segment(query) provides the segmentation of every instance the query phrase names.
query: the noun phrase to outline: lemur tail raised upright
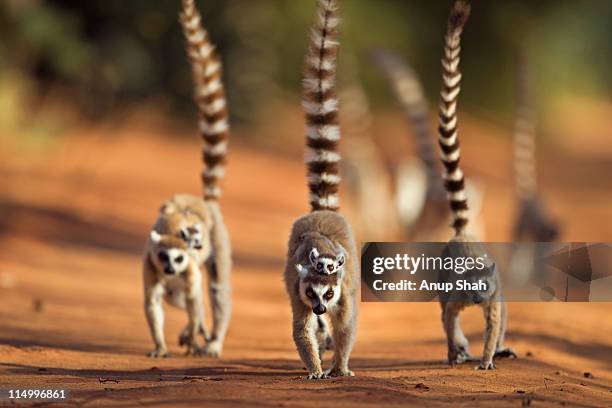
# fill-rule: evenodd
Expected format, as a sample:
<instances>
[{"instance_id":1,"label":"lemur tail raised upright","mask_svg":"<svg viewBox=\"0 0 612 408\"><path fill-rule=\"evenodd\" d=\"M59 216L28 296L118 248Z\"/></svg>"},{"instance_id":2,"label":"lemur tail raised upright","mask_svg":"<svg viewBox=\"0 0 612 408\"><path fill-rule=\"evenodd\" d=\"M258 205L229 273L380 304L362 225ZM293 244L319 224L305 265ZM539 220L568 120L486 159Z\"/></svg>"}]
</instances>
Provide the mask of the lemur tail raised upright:
<instances>
[{"instance_id":1,"label":"lemur tail raised upright","mask_svg":"<svg viewBox=\"0 0 612 408\"><path fill-rule=\"evenodd\" d=\"M468 347L468 342L460 327L459 314L464 308L478 303L484 310L486 324L483 355L478 368L486 370L494 368L493 357L503 357L516 356L512 350L504 347L506 320L506 304L502 302L501 289L498 273L494 262L486 256L484 249L475 238L465 233L468 222L467 210L468 208L464 175L459 165L460 159L460 152L457 128L457 106L461 82L461 74L458 68L460 60L461 36L470 13L470 6L462 1L456 1L452 9L445 38L444 56L442 60L443 72L443 81L439 117L439 142L441 157L444 168L443 178L453 218L452 226L456 234L450 241L445 250L446 255L454 257L482 257L487 261L485 269L468 271L459 277L465 280L475 282L480 280L486 282L487 290L483 292L477 291L467 291L462 294L460 301L449 300L440 294L443 326L447 336L449 364L453 365L472 360ZM455 281L459 275L453 271L441 270L440 281Z\"/></svg>"},{"instance_id":2,"label":"lemur tail raised upright","mask_svg":"<svg viewBox=\"0 0 612 408\"><path fill-rule=\"evenodd\" d=\"M155 350L148 354L152 357L164 357L169 354L163 331L164 319L162 298L172 305L187 310L188 324L179 336L179 345L187 347L187 354L203 354L217 358L221 353L231 314L231 246L218 201L221 194L219 181L223 178L229 133L228 114L224 89L221 77L222 69L193 0L183 0L180 19L186 39L188 55L191 63L195 90L194 99L199 111L199 126L204 142L203 158L206 168L201 177L204 187L204 198L183 194L176 195L161 206L158 218L151 232L144 257L143 272L146 316L155 345ZM203 308L201 268L205 268L208 274L208 285L212 311L212 329L210 333L206 330ZM199 347L197 334L203 335L205 342L204 348Z\"/></svg>"},{"instance_id":3,"label":"lemur tail raised upright","mask_svg":"<svg viewBox=\"0 0 612 408\"><path fill-rule=\"evenodd\" d=\"M559 228L556 222L552 220L538 194L536 171L536 129L535 110L533 102L532 79L530 67L525 54L521 52L517 55L516 90L516 113L513 143L514 151L514 169L516 190L519 202L519 207L513 235L513 241L521 241L550 242L555 240L559 234Z\"/></svg>"},{"instance_id":4,"label":"lemur tail raised upright","mask_svg":"<svg viewBox=\"0 0 612 408\"><path fill-rule=\"evenodd\" d=\"M449 239L448 223L451 215L448 207L440 171L440 167L436 157L436 136L430 123L430 108L420 79L416 71L398 55L388 50L378 49L373 54L373 59L387 78L411 126L417 153L418 161L411 158L399 162L395 174L395 190L397 211L407 239L415 241L437 241ZM482 237L484 233L484 222L480 212L484 191L480 184L469 179L466 184L466 193L471 203L469 214L471 221L469 231Z\"/></svg>"},{"instance_id":5,"label":"lemur tail raised upright","mask_svg":"<svg viewBox=\"0 0 612 408\"><path fill-rule=\"evenodd\" d=\"M299 354L308 372L308 379L355 375L349 369L349 358L355 339L356 332L358 277L356 267L356 252L352 231L345 218L336 212L339 208L338 190L340 179L338 172L340 158L337 148L340 137L336 91L336 62L339 45L338 33L340 21L337 0L318 0L317 14L305 63L303 86L304 98L303 105L306 116L306 132L308 179L309 183L311 212L295 221L290 236L284 277L293 312L293 337ZM324 372L322 366L323 352L329 347L333 347L334 352L330 369ZM330 334L325 316L329 316L332 328Z\"/></svg>"}]
</instances>

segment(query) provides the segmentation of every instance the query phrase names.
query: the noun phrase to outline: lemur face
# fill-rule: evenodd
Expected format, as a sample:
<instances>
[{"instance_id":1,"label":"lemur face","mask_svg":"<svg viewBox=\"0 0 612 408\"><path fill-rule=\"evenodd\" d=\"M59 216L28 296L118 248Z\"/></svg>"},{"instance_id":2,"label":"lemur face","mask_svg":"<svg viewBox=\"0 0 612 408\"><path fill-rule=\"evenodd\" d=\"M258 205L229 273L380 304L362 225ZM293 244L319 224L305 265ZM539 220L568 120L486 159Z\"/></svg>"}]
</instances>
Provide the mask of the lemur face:
<instances>
[{"instance_id":1,"label":"lemur face","mask_svg":"<svg viewBox=\"0 0 612 408\"><path fill-rule=\"evenodd\" d=\"M153 244L150 253L151 260L158 270L169 276L173 276L179 275L185 272L189 265L189 258L188 245L183 240L170 236L162 236L153 229L150 236L151 243Z\"/></svg>"},{"instance_id":2,"label":"lemur face","mask_svg":"<svg viewBox=\"0 0 612 408\"><path fill-rule=\"evenodd\" d=\"M304 268L297 268L300 275L299 288L299 294L300 298L304 304L312 308L313 313L320 315L325 313L329 308L335 306L339 299L341 294L340 278L337 274L331 275L321 275L317 273L310 272Z\"/></svg>"},{"instance_id":3,"label":"lemur face","mask_svg":"<svg viewBox=\"0 0 612 408\"><path fill-rule=\"evenodd\" d=\"M178 234L179 237L189 244L189 247L200 251L203 247L203 243L204 239L203 235L202 226L199 224L194 224L194 225L181 228Z\"/></svg>"},{"instance_id":4,"label":"lemur face","mask_svg":"<svg viewBox=\"0 0 612 408\"><path fill-rule=\"evenodd\" d=\"M485 283L486 286L486 290L464 290L462 294L465 300L477 304L491 300L497 289L497 271L495 263L486 267L482 271L475 270L469 271L460 276L464 280L470 283L470 287L475 287L480 282Z\"/></svg>"},{"instance_id":5,"label":"lemur face","mask_svg":"<svg viewBox=\"0 0 612 408\"><path fill-rule=\"evenodd\" d=\"M342 269L345 263L345 254L344 250L340 247L337 255L323 254L319 254L318 248L312 248L309 254L309 261L311 266L313 270L320 274L325 274L330 275L336 273Z\"/></svg>"}]
</instances>

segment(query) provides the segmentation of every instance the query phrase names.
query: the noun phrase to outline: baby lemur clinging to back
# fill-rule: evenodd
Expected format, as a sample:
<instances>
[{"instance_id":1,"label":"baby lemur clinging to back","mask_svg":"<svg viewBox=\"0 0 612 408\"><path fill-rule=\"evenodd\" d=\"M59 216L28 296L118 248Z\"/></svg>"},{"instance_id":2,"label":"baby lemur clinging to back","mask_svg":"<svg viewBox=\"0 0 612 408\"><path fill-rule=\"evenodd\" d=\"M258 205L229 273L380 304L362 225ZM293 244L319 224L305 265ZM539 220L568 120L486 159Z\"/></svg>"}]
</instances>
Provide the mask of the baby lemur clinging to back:
<instances>
[{"instance_id":1,"label":"baby lemur clinging to back","mask_svg":"<svg viewBox=\"0 0 612 408\"><path fill-rule=\"evenodd\" d=\"M191 63L195 88L194 98L199 111L199 126L205 145L202 157L207 167L201 176L204 187L204 198L183 194L176 195L162 206L157 220L151 232L144 259L143 269L146 316L156 348L150 353L150 357L166 357L168 353L163 331L163 316L162 297L171 305L186 309L189 323L179 336L179 344L186 346L188 354L204 354L215 357L220 355L231 315L231 289L230 285L231 257L230 242L218 202L221 192L218 182L223 178L229 133L228 116L220 62L201 22L201 18L192 0L183 0L183 10L180 18L187 44L187 52ZM208 273L213 325L210 334L205 328L202 293L202 281L201 268L205 268ZM202 334L207 342L202 350L198 344L197 334Z\"/></svg>"},{"instance_id":2,"label":"baby lemur clinging to back","mask_svg":"<svg viewBox=\"0 0 612 408\"><path fill-rule=\"evenodd\" d=\"M295 221L291 232L284 275L293 313L293 337L300 356L308 372L308 379L318 379L330 376L353 376L348 364L356 333L358 278L356 268L356 251L351 229L344 217L337 213L339 206L338 194L340 157L337 151L340 134L335 82L336 78L336 62L339 45L338 37L339 19L336 0L318 0L317 19L311 34L311 41L306 59L303 84L304 96L303 104L306 116L307 162L311 212ZM334 352L330 369L324 373L321 361L322 353L333 343ZM329 316L332 328L330 336L325 316Z\"/></svg>"},{"instance_id":3,"label":"baby lemur clinging to back","mask_svg":"<svg viewBox=\"0 0 612 408\"><path fill-rule=\"evenodd\" d=\"M457 127L457 103L460 90L461 74L458 68L460 57L460 41L464 26L469 16L471 6L461 1L457 1L452 9L445 38L444 56L442 60L443 70L443 81L439 117L439 145L444 170L443 178L453 217L452 227L456 233L445 249L445 254L452 257L482 257L488 262L483 270L471 270L460 276L454 271L441 271L440 281L453 281L459 279L475 282L481 280L487 283L487 291L466 291L460 295L458 299L450 299L440 292L443 324L448 343L448 362L452 365L471 360L468 348L468 342L460 328L459 314L464 308L478 303L484 310L486 324L483 355L478 369L494 369L493 357L515 356L511 349L504 348L504 343L506 320L506 305L502 300L500 283L495 264L485 256L484 248L465 232L468 221L464 174L459 166L460 154Z\"/></svg>"}]
</instances>

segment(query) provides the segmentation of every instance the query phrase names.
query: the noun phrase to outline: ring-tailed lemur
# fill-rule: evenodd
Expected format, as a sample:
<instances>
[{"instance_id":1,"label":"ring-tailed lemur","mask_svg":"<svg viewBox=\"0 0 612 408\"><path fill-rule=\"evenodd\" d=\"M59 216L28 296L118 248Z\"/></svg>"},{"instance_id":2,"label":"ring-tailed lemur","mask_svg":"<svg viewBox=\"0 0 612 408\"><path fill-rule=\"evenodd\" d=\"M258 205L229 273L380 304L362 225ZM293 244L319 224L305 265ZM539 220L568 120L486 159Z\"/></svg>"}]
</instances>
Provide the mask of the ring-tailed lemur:
<instances>
[{"instance_id":1,"label":"ring-tailed lemur","mask_svg":"<svg viewBox=\"0 0 612 408\"><path fill-rule=\"evenodd\" d=\"M513 241L551 242L555 240L560 232L557 223L550 218L537 192L536 169L536 160L535 156L536 144L535 110L533 105L531 76L529 67L525 55L519 54L517 58L516 89L516 114L513 143L515 184L519 203L519 211L513 235Z\"/></svg>"},{"instance_id":2,"label":"ring-tailed lemur","mask_svg":"<svg viewBox=\"0 0 612 408\"><path fill-rule=\"evenodd\" d=\"M389 241L399 232L397 215L393 203L392 181L382 151L376 144L371 131L372 116L366 93L355 75L345 75L356 78L345 86L340 92L339 99L343 108L340 114L340 120L343 124L343 132L350 137L346 139L341 169L346 188L347 195L351 197L348 218L353 220L354 232L359 241ZM351 72L345 68L344 73ZM374 201L371 197L378 197Z\"/></svg>"},{"instance_id":3,"label":"ring-tailed lemur","mask_svg":"<svg viewBox=\"0 0 612 408\"><path fill-rule=\"evenodd\" d=\"M303 104L306 116L306 132L308 179L309 183L311 212L295 221L290 236L284 277L293 312L293 337L299 354L308 372L308 379L318 379L330 376L353 376L348 364L356 333L358 278L356 268L356 250L350 226L338 212L339 206L338 191L340 157L337 150L340 134L338 122L338 105L335 88L337 55L339 46L338 33L340 21L336 0L318 0L317 17L311 36L311 41L306 59L303 84L304 96ZM321 360L322 353L332 342L334 351L331 368L324 373ZM328 315L332 328L330 337L327 323L322 317Z\"/></svg>"},{"instance_id":4,"label":"ring-tailed lemur","mask_svg":"<svg viewBox=\"0 0 612 408\"><path fill-rule=\"evenodd\" d=\"M396 205L399 216L408 239L419 241L435 241L449 239L447 224L450 215L436 155L435 136L431 126L429 106L420 80L416 71L396 54L390 51L379 49L373 53L373 60L381 69L391 85L397 99L401 105L413 131L419 163L413 160L405 160L398 165L395 178L396 186ZM470 179L466 186L468 196L472 204L470 210L471 225L470 232L480 236L484 236L484 226L480 211L483 195L483 187Z\"/></svg>"},{"instance_id":5,"label":"ring-tailed lemur","mask_svg":"<svg viewBox=\"0 0 612 408\"><path fill-rule=\"evenodd\" d=\"M468 222L468 207L464 175L459 165L460 159L460 152L457 128L457 106L461 82L461 74L459 70L461 34L470 14L470 6L462 1L456 1L451 11L445 38L444 55L442 59L443 79L439 117L439 146L444 169L443 178L453 218L452 226L455 234L444 251L454 257L487 257L482 247L475 238L465 233ZM486 293L471 291L466 292L460 301L447 301L441 293L442 320L448 343L448 362L452 365L471 360L468 348L468 342L459 325L459 314L462 309L473 304L479 304L484 308L486 324L484 351L478 369L494 369L493 357L515 356L512 350L504 347L506 320L506 306L501 297L501 288L498 274L494 263L489 261L482 271L475 270L466 273L460 278L472 281L481 280L486 282L488 286ZM457 275L454 271L441 270L440 277L442 281L453 281Z\"/></svg>"},{"instance_id":6,"label":"ring-tailed lemur","mask_svg":"<svg viewBox=\"0 0 612 408\"><path fill-rule=\"evenodd\" d=\"M143 268L146 317L155 343L155 350L148 355L155 357L166 357L168 353L163 331L163 316L162 298L172 305L187 309L188 324L179 337L179 344L187 346L187 354L204 354L215 357L221 354L231 314L231 288L230 283L231 261L231 245L218 202L221 192L219 181L223 178L229 133L228 116L220 62L209 39L193 0L182 0L183 9L180 18L187 44L187 51L192 67L195 92L194 98L199 111L199 126L204 142L203 160L207 168L202 175L204 198L183 194L175 196L163 205L149 239L145 255ZM205 329L203 306L201 268L206 268L208 275L208 285L213 317L210 335ZM197 334L202 334L207 342L202 350L198 344Z\"/></svg>"}]
</instances>

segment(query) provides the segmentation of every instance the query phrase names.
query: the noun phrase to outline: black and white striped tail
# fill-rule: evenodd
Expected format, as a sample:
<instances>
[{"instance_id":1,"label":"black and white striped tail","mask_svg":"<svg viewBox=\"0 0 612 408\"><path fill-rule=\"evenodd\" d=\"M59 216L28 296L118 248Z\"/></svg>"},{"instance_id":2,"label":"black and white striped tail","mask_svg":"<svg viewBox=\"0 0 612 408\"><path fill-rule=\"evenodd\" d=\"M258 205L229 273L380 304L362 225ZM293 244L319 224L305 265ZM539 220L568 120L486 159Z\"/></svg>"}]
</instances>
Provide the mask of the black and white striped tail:
<instances>
[{"instance_id":1,"label":"black and white striped tail","mask_svg":"<svg viewBox=\"0 0 612 408\"><path fill-rule=\"evenodd\" d=\"M340 22L337 0L318 0L317 17L312 29L309 48L306 56L303 83L303 106L306 117L306 162L308 170L308 181L310 193L310 203L312 211L321 210L338 210L339 206L338 188L340 183L339 168L340 156L338 152L338 145L340 138L340 131L338 117L338 101L336 93L336 63L339 46L339 34L338 30Z\"/></svg>"},{"instance_id":2,"label":"black and white striped tail","mask_svg":"<svg viewBox=\"0 0 612 408\"><path fill-rule=\"evenodd\" d=\"M395 53L385 50L377 50L373 56L375 61L381 68L390 82L395 94L412 126L419 156L425 166L429 182L439 182L439 171L434 142L434 133L430 123L428 102L425 96L421 82L416 72Z\"/></svg>"},{"instance_id":3,"label":"black and white striped tail","mask_svg":"<svg viewBox=\"0 0 612 408\"><path fill-rule=\"evenodd\" d=\"M220 181L224 178L228 142L230 133L229 124L229 117L224 86L222 80L222 66L208 35L202 24L202 20L193 0L183 0L180 20L186 40L186 48L191 65L195 90L194 99L199 111L199 129L204 141L203 158L205 169L202 174L202 180L204 187L204 198L208 200L217 200L221 194Z\"/></svg>"},{"instance_id":4,"label":"black and white striped tail","mask_svg":"<svg viewBox=\"0 0 612 408\"><path fill-rule=\"evenodd\" d=\"M457 106L461 83L461 74L458 68L460 60L460 45L461 35L470 13L470 6L462 1L457 1L454 5L449 18L447 32L445 38L444 55L442 60L443 72L443 86L441 92L439 138L441 157L445 170L443 177L453 217L453 222L452 226L455 230L456 235L464 234L468 221L468 206L465 188L465 177L459 165L460 159L460 149L457 128Z\"/></svg>"},{"instance_id":5,"label":"black and white striped tail","mask_svg":"<svg viewBox=\"0 0 612 408\"><path fill-rule=\"evenodd\" d=\"M532 101L531 82L531 78L527 61L525 55L521 54L517 56L516 79L516 113L513 143L515 179L517 194L519 198L524 200L529 199L535 196L537 191L536 172L536 163L535 156L536 146L535 139L536 135L535 122L535 114Z\"/></svg>"}]
</instances>

